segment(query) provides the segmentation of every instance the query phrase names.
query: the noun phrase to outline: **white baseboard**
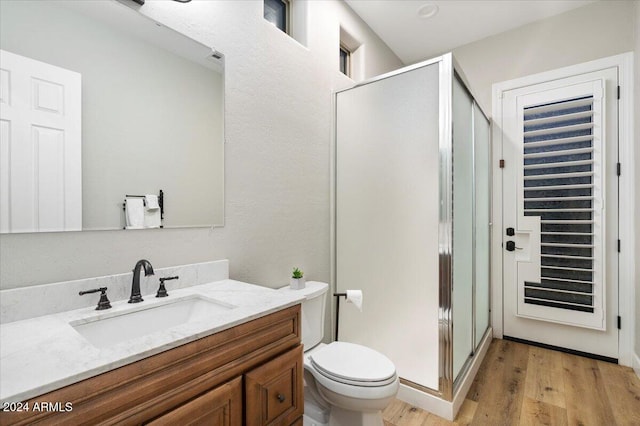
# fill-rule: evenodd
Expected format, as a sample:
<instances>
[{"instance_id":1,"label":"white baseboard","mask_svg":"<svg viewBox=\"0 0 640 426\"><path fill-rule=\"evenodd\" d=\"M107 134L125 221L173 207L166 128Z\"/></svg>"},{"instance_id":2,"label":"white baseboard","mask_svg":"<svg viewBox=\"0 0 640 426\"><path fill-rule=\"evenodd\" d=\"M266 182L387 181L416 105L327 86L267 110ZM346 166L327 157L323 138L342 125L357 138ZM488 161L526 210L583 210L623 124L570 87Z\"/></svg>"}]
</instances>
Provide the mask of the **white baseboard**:
<instances>
[{"instance_id":1,"label":"white baseboard","mask_svg":"<svg viewBox=\"0 0 640 426\"><path fill-rule=\"evenodd\" d=\"M639 379L640 377L640 356L636 353L634 353L633 356L633 368Z\"/></svg>"},{"instance_id":2,"label":"white baseboard","mask_svg":"<svg viewBox=\"0 0 640 426\"><path fill-rule=\"evenodd\" d=\"M443 399L419 390L401 383L400 388L396 397L402 401L449 420L453 420L453 406L452 402Z\"/></svg>"},{"instance_id":3,"label":"white baseboard","mask_svg":"<svg viewBox=\"0 0 640 426\"><path fill-rule=\"evenodd\" d=\"M492 339L492 330L489 329L484 338L470 366L464 376L461 384L454 396L453 401L447 401L439 397L414 388L401 383L397 398L407 403L420 408L437 415L449 421L453 421L462 405L480 366L486 354Z\"/></svg>"}]
</instances>

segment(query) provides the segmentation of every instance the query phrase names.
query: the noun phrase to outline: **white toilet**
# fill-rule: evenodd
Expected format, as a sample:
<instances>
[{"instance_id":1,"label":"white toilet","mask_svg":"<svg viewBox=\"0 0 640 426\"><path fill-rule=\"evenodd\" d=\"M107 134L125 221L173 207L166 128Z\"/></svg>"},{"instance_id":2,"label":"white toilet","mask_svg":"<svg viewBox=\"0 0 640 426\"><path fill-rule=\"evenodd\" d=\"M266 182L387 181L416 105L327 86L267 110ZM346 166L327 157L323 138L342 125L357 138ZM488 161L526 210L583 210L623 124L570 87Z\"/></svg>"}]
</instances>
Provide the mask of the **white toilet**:
<instances>
[{"instance_id":1,"label":"white toilet","mask_svg":"<svg viewBox=\"0 0 640 426\"><path fill-rule=\"evenodd\" d=\"M301 336L304 347L305 411L304 426L383 426L383 421L381 412L397 394L399 383L394 364L382 354L365 346L345 342L321 343L324 334L325 306L328 288L326 283L310 281L303 290L292 290L287 286L279 291L291 291L305 296L307 300L302 303L302 313Z\"/></svg>"}]
</instances>

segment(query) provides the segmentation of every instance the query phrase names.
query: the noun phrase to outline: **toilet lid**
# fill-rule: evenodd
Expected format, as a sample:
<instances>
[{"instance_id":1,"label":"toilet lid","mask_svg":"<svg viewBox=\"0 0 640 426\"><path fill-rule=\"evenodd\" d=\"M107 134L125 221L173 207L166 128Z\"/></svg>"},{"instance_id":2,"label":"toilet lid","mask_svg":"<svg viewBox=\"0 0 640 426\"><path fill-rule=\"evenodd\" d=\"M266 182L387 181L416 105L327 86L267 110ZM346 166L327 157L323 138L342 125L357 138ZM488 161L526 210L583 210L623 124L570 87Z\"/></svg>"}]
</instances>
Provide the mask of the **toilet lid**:
<instances>
[{"instance_id":1,"label":"toilet lid","mask_svg":"<svg viewBox=\"0 0 640 426\"><path fill-rule=\"evenodd\" d=\"M395 378L396 371L393 363L384 355L368 347L346 342L333 342L309 357L313 366L324 375L330 378L334 378L339 381L348 383L353 382L365 385L374 385L384 384Z\"/></svg>"}]
</instances>

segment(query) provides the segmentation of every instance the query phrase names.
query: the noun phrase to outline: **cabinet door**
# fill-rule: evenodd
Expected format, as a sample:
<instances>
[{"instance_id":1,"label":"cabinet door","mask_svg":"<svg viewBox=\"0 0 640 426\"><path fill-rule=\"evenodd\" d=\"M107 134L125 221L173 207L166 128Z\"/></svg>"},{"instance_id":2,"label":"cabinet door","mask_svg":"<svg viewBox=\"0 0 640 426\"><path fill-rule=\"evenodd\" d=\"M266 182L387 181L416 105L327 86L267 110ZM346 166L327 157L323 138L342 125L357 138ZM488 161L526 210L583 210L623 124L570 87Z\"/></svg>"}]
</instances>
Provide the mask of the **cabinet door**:
<instances>
[{"instance_id":1,"label":"cabinet door","mask_svg":"<svg viewBox=\"0 0 640 426\"><path fill-rule=\"evenodd\" d=\"M242 378L239 377L202 395L158 418L147 424L155 426L165 425L172 426L178 425L185 426L242 426Z\"/></svg>"},{"instance_id":2,"label":"cabinet door","mask_svg":"<svg viewBox=\"0 0 640 426\"><path fill-rule=\"evenodd\" d=\"M297 347L251 371L245 375L246 409L246 422L248 426L269 425L291 425L303 415L304 408L303 391L303 367L302 346Z\"/></svg>"}]
</instances>

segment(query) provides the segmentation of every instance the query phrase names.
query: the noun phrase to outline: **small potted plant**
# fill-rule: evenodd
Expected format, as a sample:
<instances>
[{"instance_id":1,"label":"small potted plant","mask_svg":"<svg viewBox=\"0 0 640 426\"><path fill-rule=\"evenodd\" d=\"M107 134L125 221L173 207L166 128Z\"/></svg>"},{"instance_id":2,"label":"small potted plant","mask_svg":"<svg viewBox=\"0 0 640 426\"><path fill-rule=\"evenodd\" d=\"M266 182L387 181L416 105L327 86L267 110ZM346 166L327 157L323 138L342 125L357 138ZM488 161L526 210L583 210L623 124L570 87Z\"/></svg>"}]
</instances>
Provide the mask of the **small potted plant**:
<instances>
[{"instance_id":1,"label":"small potted plant","mask_svg":"<svg viewBox=\"0 0 640 426\"><path fill-rule=\"evenodd\" d=\"M306 288L305 287L305 280L303 271L302 271L297 267L295 267L292 272L292 275L290 281L290 286L291 288L297 290Z\"/></svg>"}]
</instances>

